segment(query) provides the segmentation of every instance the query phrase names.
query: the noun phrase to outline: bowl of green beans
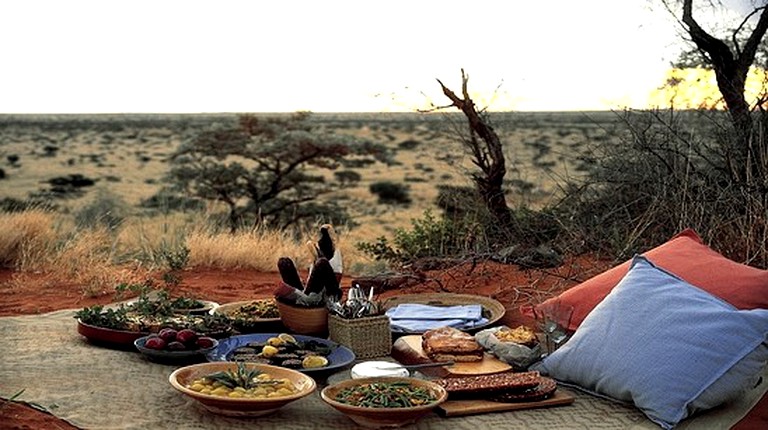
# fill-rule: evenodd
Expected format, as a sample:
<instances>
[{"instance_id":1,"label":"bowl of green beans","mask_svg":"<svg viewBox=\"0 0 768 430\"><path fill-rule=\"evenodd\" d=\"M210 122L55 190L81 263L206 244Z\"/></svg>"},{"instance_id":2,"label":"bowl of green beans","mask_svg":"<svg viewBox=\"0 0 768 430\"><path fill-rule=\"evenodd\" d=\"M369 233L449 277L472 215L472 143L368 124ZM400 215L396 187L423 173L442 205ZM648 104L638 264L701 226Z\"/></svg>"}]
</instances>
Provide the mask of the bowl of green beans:
<instances>
[{"instance_id":1,"label":"bowl of green beans","mask_svg":"<svg viewBox=\"0 0 768 430\"><path fill-rule=\"evenodd\" d=\"M407 377L371 377L365 378L346 380L324 388L321 392L321 398L328 404L337 410L343 413L360 426L372 428L398 427L410 424L427 415L433 413L434 409L446 400L448 395L444 388L430 381Z\"/></svg>"}]
</instances>

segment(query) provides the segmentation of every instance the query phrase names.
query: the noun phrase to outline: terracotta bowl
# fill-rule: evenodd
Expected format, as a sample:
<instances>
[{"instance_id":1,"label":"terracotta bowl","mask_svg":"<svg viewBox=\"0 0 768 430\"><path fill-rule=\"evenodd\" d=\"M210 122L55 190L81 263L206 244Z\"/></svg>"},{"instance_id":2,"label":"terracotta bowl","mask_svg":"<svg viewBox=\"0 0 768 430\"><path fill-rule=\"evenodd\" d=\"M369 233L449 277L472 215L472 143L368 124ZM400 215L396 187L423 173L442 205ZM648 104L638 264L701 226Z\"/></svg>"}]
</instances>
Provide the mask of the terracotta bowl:
<instances>
[{"instance_id":1,"label":"terracotta bowl","mask_svg":"<svg viewBox=\"0 0 768 430\"><path fill-rule=\"evenodd\" d=\"M446 401L448 394L444 388L430 381L407 377L371 377L369 378L351 379L329 386L322 390L321 397L328 404L346 415L358 425L371 428L398 427L414 423L419 419L433 412L436 407ZM381 408L353 406L336 400L340 392L346 388L379 382L391 383L396 382L406 382L414 386L427 388L437 400L421 406L401 408Z\"/></svg>"},{"instance_id":2,"label":"terracotta bowl","mask_svg":"<svg viewBox=\"0 0 768 430\"><path fill-rule=\"evenodd\" d=\"M91 342L98 345L124 349L133 349L135 340L149 334L150 333L142 332L110 329L93 325L87 324L78 319L77 323L77 331Z\"/></svg>"},{"instance_id":3,"label":"terracotta bowl","mask_svg":"<svg viewBox=\"0 0 768 430\"><path fill-rule=\"evenodd\" d=\"M328 311L326 307L309 308L290 305L277 300L277 304L283 325L291 332L298 334L321 337L326 337L328 334Z\"/></svg>"},{"instance_id":4,"label":"terracotta bowl","mask_svg":"<svg viewBox=\"0 0 768 430\"><path fill-rule=\"evenodd\" d=\"M216 372L228 370L236 370L238 364L233 362L209 362L178 368L169 377L169 382L175 389L199 402L209 411L216 414L237 417L256 417L270 414L290 403L312 394L316 388L316 383L311 377L294 370L275 366L252 363L245 364L249 368L256 368L276 378L287 378L299 389L293 395L262 399L233 398L204 394L188 389L186 385L196 379Z\"/></svg>"}]
</instances>

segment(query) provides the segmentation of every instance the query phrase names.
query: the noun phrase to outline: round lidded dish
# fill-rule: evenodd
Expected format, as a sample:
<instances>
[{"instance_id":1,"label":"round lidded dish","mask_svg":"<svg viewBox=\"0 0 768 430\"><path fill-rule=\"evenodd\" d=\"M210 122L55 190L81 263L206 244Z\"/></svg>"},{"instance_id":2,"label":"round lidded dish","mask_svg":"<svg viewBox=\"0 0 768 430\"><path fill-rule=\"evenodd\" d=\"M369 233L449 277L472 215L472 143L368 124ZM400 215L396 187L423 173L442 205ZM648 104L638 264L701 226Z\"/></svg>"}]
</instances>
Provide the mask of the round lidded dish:
<instances>
[{"instance_id":1,"label":"round lidded dish","mask_svg":"<svg viewBox=\"0 0 768 430\"><path fill-rule=\"evenodd\" d=\"M357 379L375 377L406 377L410 376L410 372L399 364L385 361L367 361L356 364L350 371L352 379Z\"/></svg>"}]
</instances>

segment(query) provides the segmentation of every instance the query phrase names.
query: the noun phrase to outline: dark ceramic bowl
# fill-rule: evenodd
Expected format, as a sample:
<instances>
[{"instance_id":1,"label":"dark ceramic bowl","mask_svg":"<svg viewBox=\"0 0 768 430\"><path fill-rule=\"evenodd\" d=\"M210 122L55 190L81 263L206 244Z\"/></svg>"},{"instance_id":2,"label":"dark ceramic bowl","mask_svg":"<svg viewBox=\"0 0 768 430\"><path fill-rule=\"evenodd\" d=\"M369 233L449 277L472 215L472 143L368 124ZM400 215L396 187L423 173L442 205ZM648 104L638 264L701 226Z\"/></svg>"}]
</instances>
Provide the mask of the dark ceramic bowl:
<instances>
[{"instance_id":1,"label":"dark ceramic bowl","mask_svg":"<svg viewBox=\"0 0 768 430\"><path fill-rule=\"evenodd\" d=\"M146 342L151 336L145 336L135 340L134 345L139 352L151 361L166 364L187 364L206 361L206 354L218 347L219 342L214 339L214 345L210 348L190 350L171 351L165 350L158 350L145 347Z\"/></svg>"}]
</instances>

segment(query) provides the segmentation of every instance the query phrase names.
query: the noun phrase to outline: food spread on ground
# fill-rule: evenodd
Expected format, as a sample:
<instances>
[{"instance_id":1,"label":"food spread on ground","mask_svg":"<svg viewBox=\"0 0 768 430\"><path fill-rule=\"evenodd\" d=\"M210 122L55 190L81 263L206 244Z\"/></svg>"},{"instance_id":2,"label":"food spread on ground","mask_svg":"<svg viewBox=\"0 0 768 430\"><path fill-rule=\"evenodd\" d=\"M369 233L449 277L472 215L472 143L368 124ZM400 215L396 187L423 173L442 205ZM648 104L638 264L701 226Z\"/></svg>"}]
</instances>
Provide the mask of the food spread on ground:
<instances>
[{"instance_id":1,"label":"food spread on ground","mask_svg":"<svg viewBox=\"0 0 768 430\"><path fill-rule=\"evenodd\" d=\"M301 371L338 367L328 359L336 348L345 348L323 340L285 333L264 334L232 337L234 322L274 318L280 317L275 298L256 299L222 312L213 311L205 315L194 315L180 311L178 307L196 307L199 303L186 299L171 299L166 293L151 299L143 295L136 301L111 307L94 306L77 312L78 322L108 329L151 333L137 342L137 348L162 352L210 350L218 353L205 353L210 361L218 359L237 362L237 368L198 377L184 386L201 394L230 398L266 399L295 394L297 389L290 380L274 377L268 373L247 367L245 363L262 363ZM448 393L448 401L438 407L445 416L508 410L538 405L569 404L574 399L566 394L558 395L556 382L535 372L514 372L510 365L497 359L490 348L477 339L486 333L492 333L497 343L535 347L539 343L534 330L526 326L511 328L504 326L484 330L474 335L450 326L425 330L421 335L403 335L394 344L392 356L404 364L418 364L426 362L454 362L441 368L449 371L433 380ZM366 383L345 388L339 392L334 400L347 405L370 408L409 408L430 404L437 400L433 392L416 384L395 380ZM229 333L217 341L209 333L214 331ZM217 347L223 342L227 353ZM397 356L406 349L410 354ZM353 355L346 364L355 360Z\"/></svg>"}]
</instances>

